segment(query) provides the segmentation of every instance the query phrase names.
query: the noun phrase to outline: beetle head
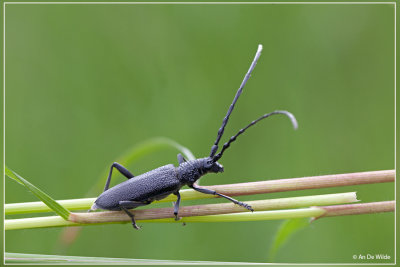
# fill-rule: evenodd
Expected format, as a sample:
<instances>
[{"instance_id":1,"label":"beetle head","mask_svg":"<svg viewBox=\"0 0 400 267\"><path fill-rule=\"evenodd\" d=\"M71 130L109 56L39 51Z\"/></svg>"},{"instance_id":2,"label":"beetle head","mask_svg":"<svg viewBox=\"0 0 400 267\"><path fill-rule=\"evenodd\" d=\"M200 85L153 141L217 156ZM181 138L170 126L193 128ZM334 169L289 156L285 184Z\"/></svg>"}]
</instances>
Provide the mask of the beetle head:
<instances>
[{"instance_id":1,"label":"beetle head","mask_svg":"<svg viewBox=\"0 0 400 267\"><path fill-rule=\"evenodd\" d=\"M223 172L224 170L223 166L219 163L215 161L215 163L212 158L207 158L205 165L205 169L209 172L216 173Z\"/></svg>"}]
</instances>

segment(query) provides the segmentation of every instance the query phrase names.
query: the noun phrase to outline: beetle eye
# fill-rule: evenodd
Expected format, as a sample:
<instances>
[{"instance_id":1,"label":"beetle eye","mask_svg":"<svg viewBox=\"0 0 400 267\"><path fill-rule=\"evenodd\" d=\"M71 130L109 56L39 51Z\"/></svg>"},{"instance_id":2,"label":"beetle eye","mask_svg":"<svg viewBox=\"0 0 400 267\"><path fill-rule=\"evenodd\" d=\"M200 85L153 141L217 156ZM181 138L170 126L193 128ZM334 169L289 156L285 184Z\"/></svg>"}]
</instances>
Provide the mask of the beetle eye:
<instances>
[{"instance_id":1,"label":"beetle eye","mask_svg":"<svg viewBox=\"0 0 400 267\"><path fill-rule=\"evenodd\" d=\"M211 168L213 164L213 162L211 161L207 161L205 167L207 168Z\"/></svg>"}]
</instances>

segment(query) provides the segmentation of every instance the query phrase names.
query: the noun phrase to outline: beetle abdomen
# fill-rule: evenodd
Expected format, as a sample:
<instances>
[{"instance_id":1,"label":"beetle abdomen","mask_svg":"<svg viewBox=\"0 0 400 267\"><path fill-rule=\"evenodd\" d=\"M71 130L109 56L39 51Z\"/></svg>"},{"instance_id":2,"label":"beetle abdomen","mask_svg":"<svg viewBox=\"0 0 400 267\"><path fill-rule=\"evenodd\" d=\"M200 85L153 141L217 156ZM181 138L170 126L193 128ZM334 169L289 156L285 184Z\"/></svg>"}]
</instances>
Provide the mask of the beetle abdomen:
<instances>
[{"instance_id":1,"label":"beetle abdomen","mask_svg":"<svg viewBox=\"0 0 400 267\"><path fill-rule=\"evenodd\" d=\"M136 201L140 202L147 201L152 201L156 199L160 199L165 197L171 193L178 191L182 185L177 177L174 165L169 164L150 171L146 173L136 176L124 182L117 185L102 193L95 201L96 207L108 210L120 210L119 201Z\"/></svg>"}]
</instances>

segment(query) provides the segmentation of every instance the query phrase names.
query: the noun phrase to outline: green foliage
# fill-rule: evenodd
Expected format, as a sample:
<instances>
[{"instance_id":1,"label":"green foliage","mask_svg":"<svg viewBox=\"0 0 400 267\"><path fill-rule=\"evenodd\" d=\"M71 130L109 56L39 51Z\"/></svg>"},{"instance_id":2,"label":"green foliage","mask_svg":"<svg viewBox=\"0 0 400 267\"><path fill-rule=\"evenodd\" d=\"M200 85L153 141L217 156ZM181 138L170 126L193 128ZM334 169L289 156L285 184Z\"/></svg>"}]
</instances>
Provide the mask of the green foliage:
<instances>
[{"instance_id":1,"label":"green foliage","mask_svg":"<svg viewBox=\"0 0 400 267\"><path fill-rule=\"evenodd\" d=\"M5 167L5 171L6 175L15 181L22 185L31 192L38 198L42 201L52 210L60 216L66 220L68 220L69 215L69 211L61 205L55 200L38 188L29 182L13 171L6 166Z\"/></svg>"},{"instance_id":2,"label":"green foliage","mask_svg":"<svg viewBox=\"0 0 400 267\"><path fill-rule=\"evenodd\" d=\"M270 261L274 261L276 255L286 242L288 242L291 237L296 233L310 224L310 219L308 218L295 218L293 219L289 219L282 222L279 227L275 235L275 237L271 246L268 253Z\"/></svg>"}]
</instances>

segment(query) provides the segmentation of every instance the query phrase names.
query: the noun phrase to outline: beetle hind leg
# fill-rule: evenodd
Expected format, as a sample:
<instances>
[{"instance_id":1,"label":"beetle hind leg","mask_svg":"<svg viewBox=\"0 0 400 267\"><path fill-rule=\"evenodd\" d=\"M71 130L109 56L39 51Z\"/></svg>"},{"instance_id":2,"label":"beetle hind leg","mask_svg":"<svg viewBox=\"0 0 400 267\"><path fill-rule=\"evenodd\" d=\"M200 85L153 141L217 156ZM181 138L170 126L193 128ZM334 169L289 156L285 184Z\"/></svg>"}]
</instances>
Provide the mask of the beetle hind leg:
<instances>
[{"instance_id":1,"label":"beetle hind leg","mask_svg":"<svg viewBox=\"0 0 400 267\"><path fill-rule=\"evenodd\" d=\"M136 223L134 216L128 209L132 209L140 206L144 206L149 204L152 202L150 201L146 201L142 202L136 201L120 201L119 204L119 206L131 219L133 227L138 230L141 229Z\"/></svg>"},{"instance_id":2,"label":"beetle hind leg","mask_svg":"<svg viewBox=\"0 0 400 267\"><path fill-rule=\"evenodd\" d=\"M138 230L141 229L136 223L135 218L134 220L134 216L131 212L130 213L128 209L122 206L121 207L121 208L131 219L133 227Z\"/></svg>"}]
</instances>

